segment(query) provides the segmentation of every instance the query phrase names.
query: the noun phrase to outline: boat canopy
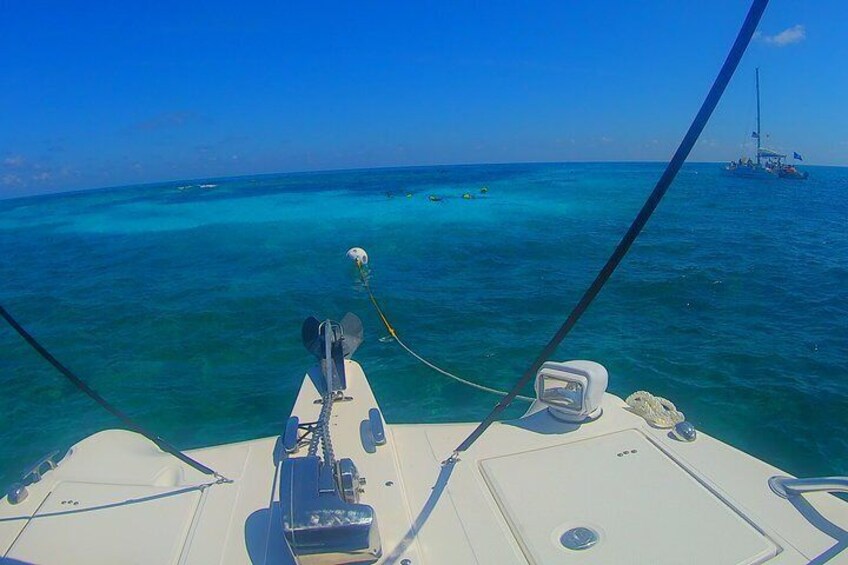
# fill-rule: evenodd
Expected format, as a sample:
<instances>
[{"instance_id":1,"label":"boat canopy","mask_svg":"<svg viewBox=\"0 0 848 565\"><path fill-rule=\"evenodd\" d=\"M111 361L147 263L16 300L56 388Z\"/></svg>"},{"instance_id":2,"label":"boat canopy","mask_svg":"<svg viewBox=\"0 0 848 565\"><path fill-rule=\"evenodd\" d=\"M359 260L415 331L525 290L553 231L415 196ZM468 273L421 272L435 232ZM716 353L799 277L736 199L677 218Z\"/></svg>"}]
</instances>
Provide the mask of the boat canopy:
<instances>
[{"instance_id":1,"label":"boat canopy","mask_svg":"<svg viewBox=\"0 0 848 565\"><path fill-rule=\"evenodd\" d=\"M782 158L781 159L786 157L786 155L782 154L770 149L764 148L760 148L758 151L758 155L761 157Z\"/></svg>"}]
</instances>

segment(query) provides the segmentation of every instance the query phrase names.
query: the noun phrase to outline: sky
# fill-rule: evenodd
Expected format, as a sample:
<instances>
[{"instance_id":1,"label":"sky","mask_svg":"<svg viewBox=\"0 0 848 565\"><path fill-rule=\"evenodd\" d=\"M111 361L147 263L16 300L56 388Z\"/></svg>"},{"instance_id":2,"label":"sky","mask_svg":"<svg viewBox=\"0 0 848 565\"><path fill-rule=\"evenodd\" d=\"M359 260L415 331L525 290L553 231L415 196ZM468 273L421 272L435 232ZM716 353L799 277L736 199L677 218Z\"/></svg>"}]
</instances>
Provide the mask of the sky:
<instances>
[{"instance_id":1,"label":"sky","mask_svg":"<svg viewBox=\"0 0 848 565\"><path fill-rule=\"evenodd\" d=\"M560 161L667 160L677 146L722 63L749 7L746 1L621 0L530 2L197 2L42 2L35 0L0 0L0 198L50 192L171 180L296 171L443 164ZM729 161L749 152L755 120L754 68L761 68L763 139L769 147L802 154L807 164L848 165L847 1L841 0L772 0L753 42L690 159L697 161Z\"/></svg>"}]
</instances>

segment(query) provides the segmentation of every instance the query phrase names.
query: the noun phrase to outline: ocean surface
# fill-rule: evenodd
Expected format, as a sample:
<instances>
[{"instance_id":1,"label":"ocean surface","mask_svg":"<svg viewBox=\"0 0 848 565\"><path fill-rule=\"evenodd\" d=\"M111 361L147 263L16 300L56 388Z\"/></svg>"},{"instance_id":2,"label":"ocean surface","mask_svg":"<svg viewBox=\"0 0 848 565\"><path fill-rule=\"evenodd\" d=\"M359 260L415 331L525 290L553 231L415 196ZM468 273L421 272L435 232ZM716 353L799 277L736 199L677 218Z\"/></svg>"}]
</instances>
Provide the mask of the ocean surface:
<instances>
[{"instance_id":1,"label":"ocean surface","mask_svg":"<svg viewBox=\"0 0 848 565\"><path fill-rule=\"evenodd\" d=\"M480 421L498 398L463 386L425 368L388 339L344 253L354 245L370 252L373 288L407 344L443 367L493 387L508 388L543 347L607 258L665 167L662 163L456 166L279 175L174 182L0 201L0 301L55 354L123 410L180 447L188 448L280 434L311 358L300 342L300 322L309 315L339 318L349 310L363 318L367 339L357 353L389 422ZM641 388L671 399L698 428L797 475L848 474L848 168L811 167L808 181L756 181L724 177L718 165L686 165L630 254L555 356L559 360L583 358L601 362L610 370L610 391L623 397ZM40 457L117 422L70 385L4 325L0 329L0 487ZM519 416L525 405L518 401L508 415Z\"/></svg>"}]
</instances>

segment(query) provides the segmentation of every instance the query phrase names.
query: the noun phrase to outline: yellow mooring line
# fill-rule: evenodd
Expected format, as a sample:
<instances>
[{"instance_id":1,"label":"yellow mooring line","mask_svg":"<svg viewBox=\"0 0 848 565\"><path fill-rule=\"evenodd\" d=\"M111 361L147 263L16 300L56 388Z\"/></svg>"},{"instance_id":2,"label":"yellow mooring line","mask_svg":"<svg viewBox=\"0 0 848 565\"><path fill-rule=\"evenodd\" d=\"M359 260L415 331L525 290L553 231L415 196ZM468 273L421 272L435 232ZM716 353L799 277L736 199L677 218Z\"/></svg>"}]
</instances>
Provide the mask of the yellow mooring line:
<instances>
[{"instance_id":1,"label":"yellow mooring line","mask_svg":"<svg viewBox=\"0 0 848 565\"><path fill-rule=\"evenodd\" d=\"M368 294L369 298L382 322L393 339L406 351L412 356L428 367L441 374L473 388L502 396L507 396L507 392L473 382L458 376L437 366L421 356L405 344L398 335L394 327L392 326L378 302L371 288L362 263L359 259L355 259L360 279ZM535 399L527 396L517 395L516 398L532 403Z\"/></svg>"}]
</instances>

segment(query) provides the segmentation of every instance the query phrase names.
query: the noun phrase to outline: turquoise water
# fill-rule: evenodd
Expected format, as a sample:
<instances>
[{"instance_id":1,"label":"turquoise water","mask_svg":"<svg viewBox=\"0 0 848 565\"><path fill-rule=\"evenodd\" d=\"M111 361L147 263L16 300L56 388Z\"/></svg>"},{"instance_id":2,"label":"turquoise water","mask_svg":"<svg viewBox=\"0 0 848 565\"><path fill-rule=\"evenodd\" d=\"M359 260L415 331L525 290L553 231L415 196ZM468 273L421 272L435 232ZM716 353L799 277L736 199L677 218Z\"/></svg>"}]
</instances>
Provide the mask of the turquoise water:
<instances>
[{"instance_id":1,"label":"turquoise water","mask_svg":"<svg viewBox=\"0 0 848 565\"><path fill-rule=\"evenodd\" d=\"M481 420L498 398L461 386L417 364L395 344L378 341L385 334L344 252L357 245L370 251L373 287L407 343L446 368L495 387L507 388L540 351L607 257L663 170L660 164L543 164L394 169L219 179L215 188L178 190L179 182L0 201L0 301L68 365L121 408L184 448L279 434L310 358L300 343L300 324L307 315L340 317L350 309L365 321L366 341L357 353L390 422ZM558 359L585 358L600 361L610 369L610 391L623 396L642 388L672 399L699 428L798 475L848 473L848 169L810 167L811 180L759 182L724 177L716 165L687 165L622 266L557 353ZM12 481L28 462L116 423L61 378L4 326L0 331L0 485ZM459 195L487 185L489 194L465 201ZM429 193L445 196L442 202L429 202Z\"/></svg>"}]
</instances>

